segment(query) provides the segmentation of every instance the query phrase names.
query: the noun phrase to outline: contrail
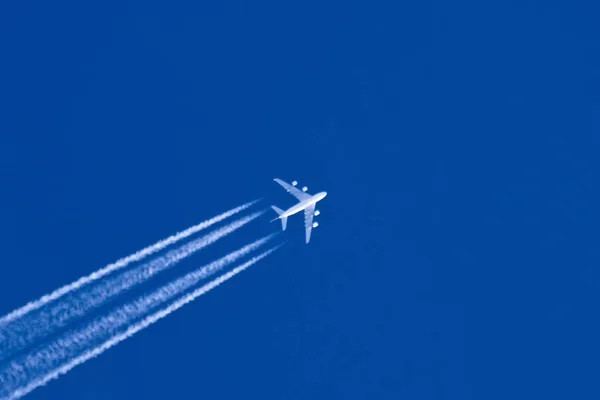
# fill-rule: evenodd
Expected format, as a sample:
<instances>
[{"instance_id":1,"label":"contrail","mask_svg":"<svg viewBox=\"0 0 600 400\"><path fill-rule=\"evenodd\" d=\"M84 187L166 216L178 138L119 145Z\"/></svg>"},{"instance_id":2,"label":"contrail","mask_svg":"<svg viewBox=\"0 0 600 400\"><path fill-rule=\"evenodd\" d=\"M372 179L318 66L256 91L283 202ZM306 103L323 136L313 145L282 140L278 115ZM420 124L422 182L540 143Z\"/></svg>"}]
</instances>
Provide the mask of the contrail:
<instances>
[{"instance_id":1,"label":"contrail","mask_svg":"<svg viewBox=\"0 0 600 400\"><path fill-rule=\"evenodd\" d=\"M1 326L45 305L50 302L89 283L101 278L112 272L123 268L132 262L139 261L145 257L161 250L174 243L206 228L248 208L259 200L256 200L242 205L210 219L186 229L141 250L133 254L123 258L98 270L87 276L81 278L50 293L43 296L37 300L28 303L24 306L11 312L0 318L0 326Z\"/></svg>"},{"instance_id":2,"label":"contrail","mask_svg":"<svg viewBox=\"0 0 600 400\"><path fill-rule=\"evenodd\" d=\"M149 295L121 308L65 339L59 340L25 359L19 363L13 362L0 375L0 382L3 388L0 393L1 400L11 400L18 399L50 381L68 372L75 367L97 356L182 307L241 272L276 250L279 246L272 248L257 256L190 293L181 297L170 305L150 315L135 323L130 323L161 303L169 300L196 284L201 278L201 271L206 271L204 276L221 268L241 255L234 255L249 247L256 248L270 239L272 234L221 259L183 277ZM90 349L89 342L97 331L114 336ZM128 325L124 331L118 333L118 328ZM84 348L75 351L72 346ZM224 265L217 267L220 261ZM78 355L81 350L86 350ZM61 362L65 363L57 366Z\"/></svg>"},{"instance_id":3,"label":"contrail","mask_svg":"<svg viewBox=\"0 0 600 400\"><path fill-rule=\"evenodd\" d=\"M82 292L72 294L50 308L31 315L25 316L4 326L0 326L0 360L5 359L33 343L37 339L44 337L67 324L74 319L82 316L91 310L103 304L110 299L135 286L145 281L189 256L240 228L260 216L265 211L259 211L233 222L202 237L168 252L166 254L114 277L103 280L96 286Z\"/></svg>"}]
</instances>

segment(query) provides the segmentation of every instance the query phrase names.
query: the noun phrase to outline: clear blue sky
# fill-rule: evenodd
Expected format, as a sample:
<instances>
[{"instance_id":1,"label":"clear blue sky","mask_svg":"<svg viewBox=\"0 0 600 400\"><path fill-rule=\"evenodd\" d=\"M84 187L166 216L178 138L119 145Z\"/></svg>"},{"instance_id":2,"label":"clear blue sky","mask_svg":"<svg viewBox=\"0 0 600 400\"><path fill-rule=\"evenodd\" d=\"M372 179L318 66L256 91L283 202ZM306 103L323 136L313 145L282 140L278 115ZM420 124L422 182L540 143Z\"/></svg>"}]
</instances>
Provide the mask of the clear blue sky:
<instances>
[{"instance_id":1,"label":"clear blue sky","mask_svg":"<svg viewBox=\"0 0 600 400\"><path fill-rule=\"evenodd\" d=\"M304 246L301 217L292 218L283 238L289 241L278 253L149 329L29 396L33 399L378 399L599 398L587 381L597 378L597 354L584 344L597 335L597 250L597 225L586 207L594 203L598 184L600 105L598 8L565 1L399 1L376 5L369 2L164 2L120 0L90 3L5 1L0 8L0 314L170 234L242 203L262 196L264 205L290 206L295 201L271 180L275 177L308 185L311 192L328 191L310 246ZM181 266L188 270L277 228L268 215Z\"/></svg>"}]
</instances>

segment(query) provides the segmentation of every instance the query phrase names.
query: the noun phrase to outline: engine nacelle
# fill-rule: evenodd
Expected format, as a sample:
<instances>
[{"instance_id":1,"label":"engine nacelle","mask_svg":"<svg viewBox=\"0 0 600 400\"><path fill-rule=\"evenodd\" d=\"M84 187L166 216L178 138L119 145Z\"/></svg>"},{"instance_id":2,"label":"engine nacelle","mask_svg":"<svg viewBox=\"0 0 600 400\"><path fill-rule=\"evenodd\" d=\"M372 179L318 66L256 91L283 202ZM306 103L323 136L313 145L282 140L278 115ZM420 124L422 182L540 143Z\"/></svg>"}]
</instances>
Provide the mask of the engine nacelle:
<instances>
[{"instance_id":1,"label":"engine nacelle","mask_svg":"<svg viewBox=\"0 0 600 400\"><path fill-rule=\"evenodd\" d=\"M303 192L306 192L308 189L307 185L306 187L305 185L302 189Z\"/></svg>"},{"instance_id":2,"label":"engine nacelle","mask_svg":"<svg viewBox=\"0 0 600 400\"><path fill-rule=\"evenodd\" d=\"M297 181L293 181L292 184L292 186L295 186L299 183Z\"/></svg>"},{"instance_id":3,"label":"engine nacelle","mask_svg":"<svg viewBox=\"0 0 600 400\"><path fill-rule=\"evenodd\" d=\"M315 228L319 226L318 222L314 222L312 226L314 227L312 228Z\"/></svg>"},{"instance_id":4,"label":"engine nacelle","mask_svg":"<svg viewBox=\"0 0 600 400\"><path fill-rule=\"evenodd\" d=\"M318 216L320 213L319 209L318 211L317 209L314 213L314 216Z\"/></svg>"}]
</instances>

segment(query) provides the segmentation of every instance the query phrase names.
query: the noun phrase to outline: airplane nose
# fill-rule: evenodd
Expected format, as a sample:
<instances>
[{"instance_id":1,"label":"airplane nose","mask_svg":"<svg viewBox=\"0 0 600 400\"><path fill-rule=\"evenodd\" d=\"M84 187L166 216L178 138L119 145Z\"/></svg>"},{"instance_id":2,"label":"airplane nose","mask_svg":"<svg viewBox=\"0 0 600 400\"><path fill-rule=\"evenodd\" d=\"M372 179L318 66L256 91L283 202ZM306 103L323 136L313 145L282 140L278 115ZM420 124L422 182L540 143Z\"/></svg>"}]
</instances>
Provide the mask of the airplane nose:
<instances>
[{"instance_id":1,"label":"airplane nose","mask_svg":"<svg viewBox=\"0 0 600 400\"><path fill-rule=\"evenodd\" d=\"M323 192L323 198L327 196L327 192Z\"/></svg>"}]
</instances>

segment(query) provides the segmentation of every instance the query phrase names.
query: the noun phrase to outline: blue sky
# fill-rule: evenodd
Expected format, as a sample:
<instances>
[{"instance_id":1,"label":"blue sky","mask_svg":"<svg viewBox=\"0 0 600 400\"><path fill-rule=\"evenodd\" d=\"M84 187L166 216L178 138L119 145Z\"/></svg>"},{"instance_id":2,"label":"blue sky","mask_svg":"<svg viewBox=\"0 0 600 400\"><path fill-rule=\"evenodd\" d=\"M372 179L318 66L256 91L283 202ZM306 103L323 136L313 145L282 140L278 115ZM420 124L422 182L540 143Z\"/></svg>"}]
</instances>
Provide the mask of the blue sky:
<instances>
[{"instance_id":1,"label":"blue sky","mask_svg":"<svg viewBox=\"0 0 600 400\"><path fill-rule=\"evenodd\" d=\"M600 118L597 7L555 1L481 2L294 3L105 1L98 4L9 2L0 6L0 251L0 314L170 234L250 200L263 197L262 206L290 207L295 200L271 181L275 176L309 186L309 192L327 191L309 247L303 244L302 217L292 217L282 239L289 241L280 251L211 293L57 381L29 395L29 399L230 398L295 399L468 399L522 397L594 398L587 380L593 378L591 350L584 345L598 328L584 316L594 313L597 260L589 249L597 242L597 230L587 209L596 199ZM271 213L184 263L179 271L189 270L276 229Z\"/></svg>"}]
</instances>

